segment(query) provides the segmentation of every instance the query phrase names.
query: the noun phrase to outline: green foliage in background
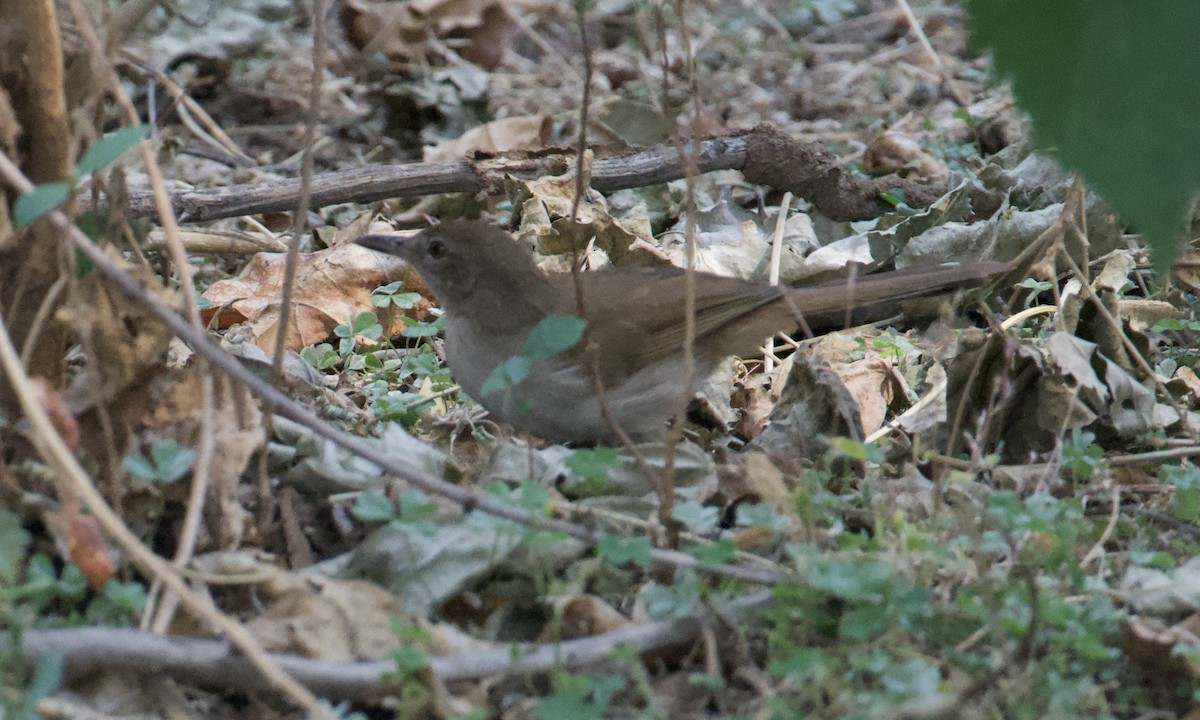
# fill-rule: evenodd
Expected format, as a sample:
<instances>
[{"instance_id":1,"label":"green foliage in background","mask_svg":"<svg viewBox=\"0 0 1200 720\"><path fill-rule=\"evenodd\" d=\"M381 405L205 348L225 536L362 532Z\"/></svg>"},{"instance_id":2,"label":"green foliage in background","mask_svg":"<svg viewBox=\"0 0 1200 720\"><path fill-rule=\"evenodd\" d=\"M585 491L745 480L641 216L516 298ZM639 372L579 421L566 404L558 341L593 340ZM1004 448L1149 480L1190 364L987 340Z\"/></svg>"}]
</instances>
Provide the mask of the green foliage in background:
<instances>
[{"instance_id":1,"label":"green foliage in background","mask_svg":"<svg viewBox=\"0 0 1200 720\"><path fill-rule=\"evenodd\" d=\"M969 0L974 46L992 50L999 74L1012 80L1019 104L1032 116L1038 143L1052 148L1067 166L1081 173L1149 242L1158 267L1163 270L1176 254L1175 238L1184 228L1182 222L1188 202L1200 185L1200 146L1195 141L1196 118L1200 116L1200 54L1194 46L1200 34L1200 3L1136 3L1119 0Z\"/></svg>"}]
</instances>

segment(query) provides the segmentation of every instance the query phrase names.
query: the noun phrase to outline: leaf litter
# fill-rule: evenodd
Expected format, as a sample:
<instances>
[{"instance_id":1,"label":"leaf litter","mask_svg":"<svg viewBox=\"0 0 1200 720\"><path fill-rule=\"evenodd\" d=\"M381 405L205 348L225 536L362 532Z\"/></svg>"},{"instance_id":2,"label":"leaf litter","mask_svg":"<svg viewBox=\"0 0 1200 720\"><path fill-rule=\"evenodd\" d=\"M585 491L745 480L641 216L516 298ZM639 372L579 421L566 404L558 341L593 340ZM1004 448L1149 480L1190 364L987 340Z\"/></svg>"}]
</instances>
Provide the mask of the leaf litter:
<instances>
[{"instance_id":1,"label":"leaf litter","mask_svg":"<svg viewBox=\"0 0 1200 720\"><path fill-rule=\"evenodd\" d=\"M1124 465L1104 460L1194 445L1197 397L1189 296L1144 293L1146 260L1111 210L1089 193L1073 206L1070 175L1030 146L1005 90L980 82L981 59L964 57L964 17L949 6L928 8L923 27L973 96L965 114L939 93L936 73L891 3L814 3L799 7L693 8L688 32L703 93L699 117L646 102L662 84L685 84L687 58L677 25L664 27L665 50L649 42L653 18L631 2L600 4L589 19L601 27L593 137L665 142L690 121L713 132L767 122L827 145L864 172L899 171L950 184L938 203L853 223L830 222L807 203L784 213L776 195L720 172L694 179L700 268L762 278L777 220L785 213L783 280L841 277L868 267L942 261L1017 260L1021 277L988 293L928 307L924 319L780 344L783 363L768 375L749 358L705 396L710 408L673 456L677 530L698 562L756 563L795 570L804 582L783 585L757 623L730 625L712 614L689 640L645 656L614 656L579 675L551 672L521 687L493 678L448 690L418 672L404 677L437 688L428 699L398 705L407 716L447 717L576 702L582 718L643 712L678 717L709 713L880 718L915 703L961 702L964 716L1044 712L1066 694L1074 699L1061 717L1093 717L1116 706L1189 708L1169 691L1196 680L1195 523L1200 520L1200 478L1190 464L1130 461L1139 481L1121 482ZM212 494L194 570L210 576L256 574L254 598L224 589L216 598L273 651L337 661L380 659L401 648L466 655L515 643L588 638L719 605L747 589L638 563L629 542L664 541L654 483L627 451L598 456L518 437L485 420L445 374L429 292L403 268L349 244L374 217L404 218L434 206L428 202L322 207L313 213L319 236L338 240L302 256L291 351L330 343L333 363L299 381L341 397L321 410L335 423L376 434L389 453L538 513L589 522L613 541L601 549L426 498L276 417L270 429L269 485L296 490L309 524L290 539L256 493L253 454L262 434L256 403L239 388L220 384ZM578 36L572 13L549 3L352 3L339 16L347 41L324 83L322 169L418 158L446 160L571 143L578 131ZM66 393L91 458L113 460L168 438L195 447L199 406L195 369L156 324L85 280L61 316L80 334L75 387ZM518 235L553 268L580 250L592 265L681 263L679 235L689 209L682 182L584 199L581 220L569 220L576 182L573 169L528 181L511 180L503 197L468 198L463 205L498 221L519 215ZM243 3L269 53L249 41L210 44L209 50L244 64L237 84L217 88L208 110L260 165L238 171L185 153L164 167L178 181L221 184L288 177L300 134L279 130L302 117L309 49L285 22L291 6ZM240 341L274 349L282 256L261 253L246 261L217 258L206 319ZM167 555L186 497L119 472L102 475L131 526ZM159 37L131 43L165 62L185 55L178 18ZM385 318L373 298L393 280L425 299ZM283 567L287 543L300 541L317 560L311 567ZM369 311L384 323L377 335L336 331ZM1000 331L1004 318L1046 304L1054 310ZM637 449L651 468L667 463L663 447ZM396 621L432 632L436 641L413 642ZM252 549L274 553L233 570L213 559L246 561ZM98 434L87 413L109 414L114 427ZM1073 278L1058 252L1097 276ZM1090 302L1085 283L1114 317L1117 329ZM892 421L916 405L923 411L892 430ZM1135 351L1154 364L1152 378L1130 357ZM213 230L245 230L246 222L230 219ZM1086 247L1073 243L1070 226L1086 232ZM1178 281L1194 290L1185 258ZM53 497L44 479L30 492ZM1051 235L1040 255L1022 255Z\"/></svg>"}]
</instances>

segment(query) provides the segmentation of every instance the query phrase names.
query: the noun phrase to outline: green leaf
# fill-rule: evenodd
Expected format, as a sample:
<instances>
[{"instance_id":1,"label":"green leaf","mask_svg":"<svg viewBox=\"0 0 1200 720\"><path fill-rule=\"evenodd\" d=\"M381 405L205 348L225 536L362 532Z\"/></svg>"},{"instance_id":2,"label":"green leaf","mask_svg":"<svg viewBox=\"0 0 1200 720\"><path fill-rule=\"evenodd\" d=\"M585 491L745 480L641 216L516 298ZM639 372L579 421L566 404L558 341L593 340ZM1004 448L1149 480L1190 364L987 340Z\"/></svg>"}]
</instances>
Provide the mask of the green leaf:
<instances>
[{"instance_id":1,"label":"green leaf","mask_svg":"<svg viewBox=\"0 0 1200 720\"><path fill-rule=\"evenodd\" d=\"M823 674L826 662L823 651L819 648L813 647L793 648L787 655L779 659L773 660L768 664L767 671L774 676L784 678L796 684L803 684L808 681Z\"/></svg>"},{"instance_id":2,"label":"green leaf","mask_svg":"<svg viewBox=\"0 0 1200 720\"><path fill-rule=\"evenodd\" d=\"M700 602L700 583L697 574L692 571L686 571L673 586L666 586L655 584L642 593L648 615L655 620L685 618L694 614Z\"/></svg>"},{"instance_id":3,"label":"green leaf","mask_svg":"<svg viewBox=\"0 0 1200 720\"><path fill-rule=\"evenodd\" d=\"M486 397L496 393L505 391L522 381L527 376L531 366L530 360L524 356L516 356L510 358L493 369L483 384L480 390L481 394Z\"/></svg>"},{"instance_id":4,"label":"green leaf","mask_svg":"<svg viewBox=\"0 0 1200 720\"><path fill-rule=\"evenodd\" d=\"M38 657L37 664L34 675L24 693L22 713L19 717L30 718L43 717L37 707L39 701L49 696L61 683L64 671L64 660L63 653L58 650L52 650Z\"/></svg>"},{"instance_id":5,"label":"green leaf","mask_svg":"<svg viewBox=\"0 0 1200 720\"><path fill-rule=\"evenodd\" d=\"M141 612L145 607L147 600L146 588L138 582L120 582L114 579L110 579L103 588L103 597L110 602L117 608L132 615Z\"/></svg>"},{"instance_id":6,"label":"green leaf","mask_svg":"<svg viewBox=\"0 0 1200 720\"><path fill-rule=\"evenodd\" d=\"M586 324L584 320L578 317L566 315L551 315L542 319L530 332L524 346L524 355L532 361L544 360L575 345L581 339Z\"/></svg>"},{"instance_id":7,"label":"green leaf","mask_svg":"<svg viewBox=\"0 0 1200 720\"><path fill-rule=\"evenodd\" d=\"M618 462L618 453L616 449L604 446L600 446L593 449L577 449L565 460L566 467L581 478L594 481L604 481L608 479L609 469L614 467Z\"/></svg>"},{"instance_id":8,"label":"green leaf","mask_svg":"<svg viewBox=\"0 0 1200 720\"><path fill-rule=\"evenodd\" d=\"M395 507L390 499L379 490L370 490L359 495L352 509L352 515L361 522L389 522L397 516Z\"/></svg>"},{"instance_id":9,"label":"green leaf","mask_svg":"<svg viewBox=\"0 0 1200 720\"><path fill-rule=\"evenodd\" d=\"M190 471L197 454L189 448L183 447L173 440L169 439L156 440L151 446L150 451L151 458L158 469L160 481L168 484L175 482Z\"/></svg>"},{"instance_id":10,"label":"green leaf","mask_svg":"<svg viewBox=\"0 0 1200 720\"><path fill-rule=\"evenodd\" d=\"M422 649L414 645L405 645L393 650L388 654L395 664L400 675L407 677L429 665L429 658Z\"/></svg>"},{"instance_id":11,"label":"green leaf","mask_svg":"<svg viewBox=\"0 0 1200 720\"><path fill-rule=\"evenodd\" d=\"M157 479L157 470L151 461L142 455L131 455L123 457L122 465L125 469L135 476L145 480L153 480Z\"/></svg>"},{"instance_id":12,"label":"green leaf","mask_svg":"<svg viewBox=\"0 0 1200 720\"><path fill-rule=\"evenodd\" d=\"M722 538L710 544L695 544L685 547L684 551L693 556L701 567L712 567L731 562L736 554L736 545L731 538Z\"/></svg>"},{"instance_id":13,"label":"green leaf","mask_svg":"<svg viewBox=\"0 0 1200 720\"><path fill-rule=\"evenodd\" d=\"M974 30L973 45L992 48L998 72L1011 78L1020 106L1032 116L1039 144L1053 148L1065 165L1077 171L1149 240L1157 269L1163 271L1176 254L1174 237L1184 230L1183 219L1189 199L1200 186L1200 143L1195 143L1195 123L1200 114L1200 55L1193 46L1200 35L1200 2L1136 3L1118 0L968 0Z\"/></svg>"},{"instance_id":14,"label":"green leaf","mask_svg":"<svg viewBox=\"0 0 1200 720\"><path fill-rule=\"evenodd\" d=\"M702 533L716 528L719 520L719 510L715 507L705 506L695 501L686 501L675 505L672 514L672 518L682 523L693 532Z\"/></svg>"},{"instance_id":15,"label":"green leaf","mask_svg":"<svg viewBox=\"0 0 1200 720\"><path fill-rule=\"evenodd\" d=\"M864 642L885 631L892 623L885 605L877 603L862 605L847 612L842 616L839 626L839 634L841 638L857 642Z\"/></svg>"},{"instance_id":16,"label":"green leaf","mask_svg":"<svg viewBox=\"0 0 1200 720\"><path fill-rule=\"evenodd\" d=\"M400 512L401 518L405 521L413 521L431 518L436 514L437 505L426 497L420 490L410 489L402 492L399 497Z\"/></svg>"},{"instance_id":17,"label":"green leaf","mask_svg":"<svg viewBox=\"0 0 1200 720\"><path fill-rule=\"evenodd\" d=\"M137 125L119 129L106 135L91 146L81 159L76 168L76 175L82 177L102 168L115 161L125 152L150 134L148 126L142 125Z\"/></svg>"},{"instance_id":18,"label":"green leaf","mask_svg":"<svg viewBox=\"0 0 1200 720\"><path fill-rule=\"evenodd\" d=\"M370 337L369 333L373 332L378 325L378 318L373 312L365 311L358 314L354 319L352 325L352 333L355 335L366 335ZM378 332L381 333L381 327ZM377 333L374 337L378 337Z\"/></svg>"},{"instance_id":19,"label":"green leaf","mask_svg":"<svg viewBox=\"0 0 1200 720\"><path fill-rule=\"evenodd\" d=\"M69 184L60 182L37 185L33 190L20 196L17 200L13 212L13 216L17 225L21 227L28 226L49 212L60 204L66 199L69 192Z\"/></svg>"},{"instance_id":20,"label":"green leaf","mask_svg":"<svg viewBox=\"0 0 1200 720\"><path fill-rule=\"evenodd\" d=\"M20 565L24 558L32 537L22 528L19 517L14 513L3 511L0 515L0 584L11 584L15 583Z\"/></svg>"},{"instance_id":21,"label":"green leaf","mask_svg":"<svg viewBox=\"0 0 1200 720\"><path fill-rule=\"evenodd\" d=\"M643 567L649 567L651 560L651 544L648 538L642 537L627 538L604 532L597 543L596 548L600 556L619 567L633 561Z\"/></svg>"}]
</instances>

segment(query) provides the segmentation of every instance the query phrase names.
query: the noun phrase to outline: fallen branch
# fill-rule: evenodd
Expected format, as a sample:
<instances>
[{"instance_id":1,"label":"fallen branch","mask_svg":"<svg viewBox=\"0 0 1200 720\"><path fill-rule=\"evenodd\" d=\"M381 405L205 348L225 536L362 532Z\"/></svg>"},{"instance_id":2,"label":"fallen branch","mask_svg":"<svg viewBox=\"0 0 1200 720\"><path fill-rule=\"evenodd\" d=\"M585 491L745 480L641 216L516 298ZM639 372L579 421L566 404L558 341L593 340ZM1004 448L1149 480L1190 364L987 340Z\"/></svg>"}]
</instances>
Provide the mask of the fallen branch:
<instances>
[{"instance_id":1,"label":"fallen branch","mask_svg":"<svg viewBox=\"0 0 1200 720\"><path fill-rule=\"evenodd\" d=\"M894 176L871 178L851 174L837 164L837 158L813 143L799 141L768 125L739 134L708 139L682 148L666 145L619 156L598 158L593 162L591 187L601 192L659 184L685 177L683 157L703 173L729 169L740 170L749 182L766 185L808 199L830 219L841 221L875 218L893 207L879 198L884 191L902 191L911 207L926 207L946 192L945 186L919 183ZM454 192L500 192L505 176L529 179L562 173L574 157L572 149L550 149L526 156L471 160L443 163L421 163L373 166L313 176L311 202L313 208L346 202L371 202L389 198L407 198ZM198 222L243 215L294 210L302 186L299 178L215 188L174 191L169 200L182 221ZM135 192L129 197L129 217L151 216L156 212L151 193Z\"/></svg>"},{"instance_id":2,"label":"fallen branch","mask_svg":"<svg viewBox=\"0 0 1200 720\"><path fill-rule=\"evenodd\" d=\"M68 681L96 672L130 671L143 674L166 674L194 685L244 691L268 691L276 689L225 641L163 636L131 629L93 628L24 631L20 651L31 662L50 652L62 653ZM527 672L555 668L578 669L605 661L614 647L635 644L643 654L693 643L707 619L692 617L679 620L646 623L595 636L562 642L505 646L490 651L430 658L430 673L444 682L471 680L502 673ZM397 669L394 661L335 662L283 655L270 655L275 664L303 686L323 697L361 702L377 701L395 691L394 685L381 678ZM771 591L759 591L733 601L716 611L717 619L733 625L744 623L770 601Z\"/></svg>"}]
</instances>

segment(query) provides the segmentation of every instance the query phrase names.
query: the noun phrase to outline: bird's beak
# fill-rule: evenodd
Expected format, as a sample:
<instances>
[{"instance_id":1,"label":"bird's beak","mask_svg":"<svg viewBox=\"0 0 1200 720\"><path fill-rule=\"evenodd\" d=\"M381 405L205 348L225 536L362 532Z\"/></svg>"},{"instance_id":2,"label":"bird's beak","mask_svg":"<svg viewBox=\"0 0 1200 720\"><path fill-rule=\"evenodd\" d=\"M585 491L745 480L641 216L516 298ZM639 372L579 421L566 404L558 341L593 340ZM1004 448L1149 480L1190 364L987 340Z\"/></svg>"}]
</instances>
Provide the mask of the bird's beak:
<instances>
[{"instance_id":1,"label":"bird's beak","mask_svg":"<svg viewBox=\"0 0 1200 720\"><path fill-rule=\"evenodd\" d=\"M405 248L412 237L411 233L377 234L365 235L354 242L359 245L372 250L402 258L406 256Z\"/></svg>"}]
</instances>

